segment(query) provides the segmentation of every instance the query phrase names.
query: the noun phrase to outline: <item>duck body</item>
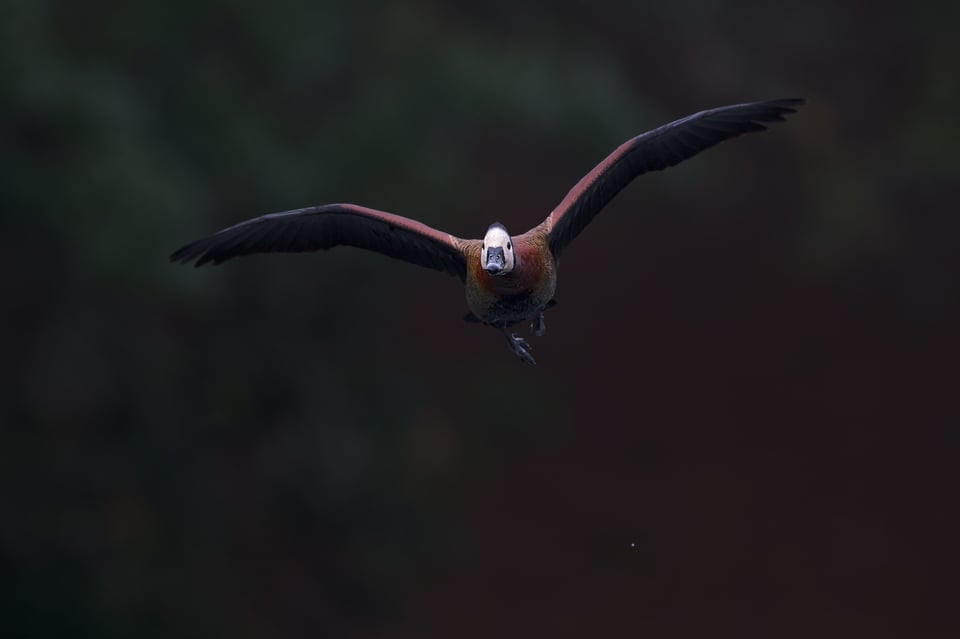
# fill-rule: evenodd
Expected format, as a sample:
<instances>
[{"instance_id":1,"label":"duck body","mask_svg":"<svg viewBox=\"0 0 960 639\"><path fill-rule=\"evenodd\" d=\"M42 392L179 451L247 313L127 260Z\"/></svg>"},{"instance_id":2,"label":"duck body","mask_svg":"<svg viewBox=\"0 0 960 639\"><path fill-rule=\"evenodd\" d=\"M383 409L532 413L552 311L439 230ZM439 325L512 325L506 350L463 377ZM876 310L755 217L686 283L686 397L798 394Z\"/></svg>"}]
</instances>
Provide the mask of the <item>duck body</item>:
<instances>
[{"instance_id":1,"label":"duck body","mask_svg":"<svg viewBox=\"0 0 960 639\"><path fill-rule=\"evenodd\" d=\"M467 305L474 317L481 323L502 329L539 317L553 300L557 282L557 262L550 250L546 233L538 227L512 239L516 265L509 273L492 274L483 268L479 246L467 248L467 274L465 289Z\"/></svg>"}]
</instances>

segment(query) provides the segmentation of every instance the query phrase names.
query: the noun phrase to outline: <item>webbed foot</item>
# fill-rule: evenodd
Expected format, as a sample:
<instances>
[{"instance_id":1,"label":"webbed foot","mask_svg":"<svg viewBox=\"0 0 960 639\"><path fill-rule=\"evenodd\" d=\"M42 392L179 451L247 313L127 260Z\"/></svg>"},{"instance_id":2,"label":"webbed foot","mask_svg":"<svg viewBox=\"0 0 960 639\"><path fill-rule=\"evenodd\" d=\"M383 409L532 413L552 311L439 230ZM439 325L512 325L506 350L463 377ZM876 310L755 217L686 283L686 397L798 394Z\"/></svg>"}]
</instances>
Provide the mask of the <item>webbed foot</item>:
<instances>
[{"instance_id":1,"label":"webbed foot","mask_svg":"<svg viewBox=\"0 0 960 639\"><path fill-rule=\"evenodd\" d=\"M525 339L514 334L504 331L504 334L512 351L524 362L533 365L537 364L531 353L531 348Z\"/></svg>"}]
</instances>

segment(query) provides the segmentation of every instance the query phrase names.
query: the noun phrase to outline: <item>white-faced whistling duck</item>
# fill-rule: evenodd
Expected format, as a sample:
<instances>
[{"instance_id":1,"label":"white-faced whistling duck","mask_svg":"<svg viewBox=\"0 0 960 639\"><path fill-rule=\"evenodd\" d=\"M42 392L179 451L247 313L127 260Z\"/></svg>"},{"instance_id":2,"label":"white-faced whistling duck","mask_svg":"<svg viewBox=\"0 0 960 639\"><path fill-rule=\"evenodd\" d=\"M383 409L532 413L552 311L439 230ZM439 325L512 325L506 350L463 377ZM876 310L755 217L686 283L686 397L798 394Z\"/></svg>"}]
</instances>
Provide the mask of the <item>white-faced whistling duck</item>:
<instances>
[{"instance_id":1,"label":"white-faced whistling duck","mask_svg":"<svg viewBox=\"0 0 960 639\"><path fill-rule=\"evenodd\" d=\"M804 99L782 99L733 105L702 111L644 133L622 144L578 182L541 224L513 237L500 222L490 225L482 239L461 239L412 219L352 204L329 204L270 214L247 220L187 245L172 254L171 261L218 264L234 257L255 253L316 251L343 245L365 249L453 275L464 283L469 311L465 320L489 325L502 332L511 350L524 362L535 364L528 341L507 330L520 322L531 321L534 335L545 334L544 311L554 305L558 261L565 248L628 183L640 174L673 166L720 142L745 133L766 130L762 123L781 121L803 103Z\"/></svg>"}]
</instances>

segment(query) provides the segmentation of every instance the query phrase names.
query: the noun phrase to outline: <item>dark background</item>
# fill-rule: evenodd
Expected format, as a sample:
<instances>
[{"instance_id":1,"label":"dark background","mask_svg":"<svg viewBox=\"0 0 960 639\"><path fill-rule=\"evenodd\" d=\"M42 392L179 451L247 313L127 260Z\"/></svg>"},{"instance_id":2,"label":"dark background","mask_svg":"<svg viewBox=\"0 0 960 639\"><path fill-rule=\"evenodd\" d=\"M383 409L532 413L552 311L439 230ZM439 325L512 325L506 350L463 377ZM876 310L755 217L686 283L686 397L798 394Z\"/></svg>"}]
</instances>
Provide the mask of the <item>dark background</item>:
<instances>
[{"instance_id":1,"label":"dark background","mask_svg":"<svg viewBox=\"0 0 960 639\"><path fill-rule=\"evenodd\" d=\"M459 6L443 2L52 2L19 0L0 7L0 244L3 382L0 396L0 635L7 637L953 637L958 636L957 459L960 448L960 206L956 3L915 2L897 11L870 2L553 2L543 6L494 1ZM460 236L477 237L496 219L517 233L540 221L583 174L626 138L696 110L747 100L795 96L810 103L786 125L726 143L672 170L640 178L566 252L547 336L534 342L538 367L521 366L495 332L463 323L463 292L454 278L351 249L307 256L257 256L202 270L167 264L167 255L179 245L249 216L341 200L410 215Z\"/></svg>"}]
</instances>

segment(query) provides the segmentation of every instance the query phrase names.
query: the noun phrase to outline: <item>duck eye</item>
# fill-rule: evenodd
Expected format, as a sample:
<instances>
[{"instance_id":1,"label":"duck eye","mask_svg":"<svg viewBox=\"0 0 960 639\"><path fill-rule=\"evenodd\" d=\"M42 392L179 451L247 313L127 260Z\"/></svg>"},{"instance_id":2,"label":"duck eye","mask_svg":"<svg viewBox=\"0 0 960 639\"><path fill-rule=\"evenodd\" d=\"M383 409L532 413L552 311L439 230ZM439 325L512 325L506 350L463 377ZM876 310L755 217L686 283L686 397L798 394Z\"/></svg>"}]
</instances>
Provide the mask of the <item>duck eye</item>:
<instances>
[{"instance_id":1,"label":"duck eye","mask_svg":"<svg viewBox=\"0 0 960 639\"><path fill-rule=\"evenodd\" d=\"M507 249L510 250L512 249L512 245L511 242L508 241L507 245Z\"/></svg>"}]
</instances>

